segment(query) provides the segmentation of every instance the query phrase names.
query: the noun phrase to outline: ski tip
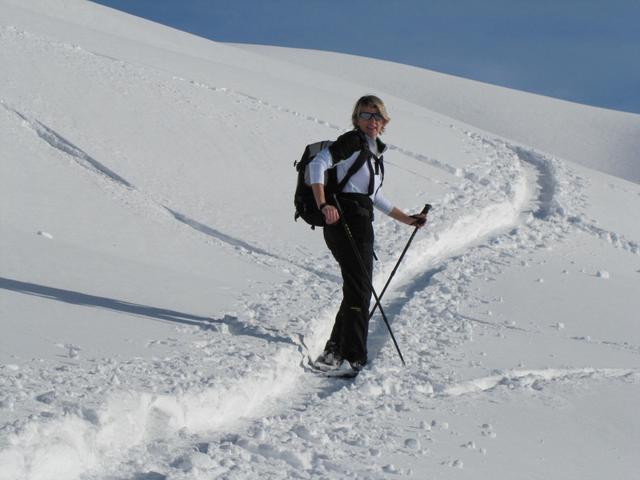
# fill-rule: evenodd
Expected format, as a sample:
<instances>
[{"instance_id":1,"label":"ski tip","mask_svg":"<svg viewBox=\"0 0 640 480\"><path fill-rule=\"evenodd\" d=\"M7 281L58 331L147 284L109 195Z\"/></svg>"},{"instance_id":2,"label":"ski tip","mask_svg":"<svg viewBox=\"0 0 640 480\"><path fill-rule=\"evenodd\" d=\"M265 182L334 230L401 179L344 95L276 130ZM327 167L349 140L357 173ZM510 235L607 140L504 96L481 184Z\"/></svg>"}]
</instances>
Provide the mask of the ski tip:
<instances>
[{"instance_id":1,"label":"ski tip","mask_svg":"<svg viewBox=\"0 0 640 480\"><path fill-rule=\"evenodd\" d=\"M336 372L328 371L330 372L325 372L325 376L329 378L334 378L347 380L351 379L355 379L358 375L360 373L356 371L346 372Z\"/></svg>"}]
</instances>

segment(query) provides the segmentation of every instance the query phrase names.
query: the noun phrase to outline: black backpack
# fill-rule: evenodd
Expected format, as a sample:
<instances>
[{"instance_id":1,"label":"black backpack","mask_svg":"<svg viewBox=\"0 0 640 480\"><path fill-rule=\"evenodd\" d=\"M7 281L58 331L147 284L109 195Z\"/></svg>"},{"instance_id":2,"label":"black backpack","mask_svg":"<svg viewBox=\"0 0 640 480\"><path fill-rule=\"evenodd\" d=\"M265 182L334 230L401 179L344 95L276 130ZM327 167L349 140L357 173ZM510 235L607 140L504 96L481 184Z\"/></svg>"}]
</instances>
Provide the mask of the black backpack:
<instances>
[{"instance_id":1,"label":"black backpack","mask_svg":"<svg viewBox=\"0 0 640 480\"><path fill-rule=\"evenodd\" d=\"M305 178L308 165L320 151L331 146L335 142L326 140L307 145L300 160L293 163L297 171L297 184L294 196L295 213L294 220L301 218L315 230L315 226L324 226L324 217L321 211L317 207L313 192L311 188L306 182ZM362 141L360 149L362 153L349 169L343 179L338 183L337 181L335 168L331 168L325 185L325 193L329 203L332 194L341 192L348 181L366 162L371 155L368 144L362 134L358 134ZM334 165L344 158L336 158L336 153L332 151L332 160Z\"/></svg>"},{"instance_id":2,"label":"black backpack","mask_svg":"<svg viewBox=\"0 0 640 480\"><path fill-rule=\"evenodd\" d=\"M308 165L319 152L331 145L333 141L326 140L307 145L300 160L294 162L294 166L298 172L296 189L294 197L295 213L294 218L295 222L300 217L313 228L323 225L324 221L323 215L317 207L311 187L306 182L305 176Z\"/></svg>"}]
</instances>

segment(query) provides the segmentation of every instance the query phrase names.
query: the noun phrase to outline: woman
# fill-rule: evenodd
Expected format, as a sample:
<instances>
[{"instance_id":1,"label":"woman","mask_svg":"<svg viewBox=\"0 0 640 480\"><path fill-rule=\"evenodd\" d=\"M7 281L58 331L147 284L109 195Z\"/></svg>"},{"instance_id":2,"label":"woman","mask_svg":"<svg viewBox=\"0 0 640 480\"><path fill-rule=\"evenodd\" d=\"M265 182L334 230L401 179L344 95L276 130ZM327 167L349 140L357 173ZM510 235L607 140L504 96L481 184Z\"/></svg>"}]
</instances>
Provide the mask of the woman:
<instances>
[{"instance_id":1,"label":"woman","mask_svg":"<svg viewBox=\"0 0 640 480\"><path fill-rule=\"evenodd\" d=\"M384 173L383 156L387 146L379 139L390 119L383 102L376 96L368 95L360 98L355 104L352 115L353 130L342 135L329 147L318 154L309 164L309 177L315 200L324 217L325 225L323 229L325 242L340 266L343 280L343 297L332 332L323 352L314 363L317 367L324 370L349 367L356 373L362 369L367 361L367 342L373 261L373 207L407 225L421 227L427 222L424 214L408 215L391 204L380 192ZM364 264L364 269L355 254L342 221L347 223ZM334 201L333 192L337 192L338 206ZM338 205L345 216L341 220Z\"/></svg>"}]
</instances>

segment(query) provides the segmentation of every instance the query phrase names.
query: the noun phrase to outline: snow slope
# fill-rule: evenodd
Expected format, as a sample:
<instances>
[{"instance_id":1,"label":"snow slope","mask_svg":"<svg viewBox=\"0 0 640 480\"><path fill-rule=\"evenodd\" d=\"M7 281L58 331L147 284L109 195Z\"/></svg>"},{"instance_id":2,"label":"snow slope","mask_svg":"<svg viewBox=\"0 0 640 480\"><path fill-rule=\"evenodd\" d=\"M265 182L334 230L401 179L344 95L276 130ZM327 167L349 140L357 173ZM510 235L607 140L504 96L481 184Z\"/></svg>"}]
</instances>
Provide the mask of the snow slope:
<instances>
[{"instance_id":1,"label":"snow slope","mask_svg":"<svg viewBox=\"0 0 640 480\"><path fill-rule=\"evenodd\" d=\"M637 142L638 116L587 108L470 82L447 81L440 86L437 106L422 85L429 72L353 57L305 52L243 48L210 42L89 3L69 0L0 1L0 140L1 162L0 383L0 479L389 478L575 478L633 478L640 428L637 414L640 331L637 325L640 241ZM340 290L339 274L318 233L292 221L293 161L307 142L334 137L349 127L350 105L364 92L378 92L389 106L386 195L402 208L418 211L426 201L434 205L428 227L419 233L383 303L409 367L403 369L377 315L371 325L369 365L353 383L320 378L308 371L307 358L318 353L330 329ZM376 285L382 285L412 231L378 215L376 222ZM558 129L554 119L563 119L562 136L545 143ZM372 65L376 75L360 75L357 66ZM459 99L482 98L482 108Z\"/></svg>"},{"instance_id":2,"label":"snow slope","mask_svg":"<svg viewBox=\"0 0 640 480\"><path fill-rule=\"evenodd\" d=\"M592 107L533 94L525 95L518 91L414 67L361 57L319 51L291 49L256 45L237 45L249 51L263 52L271 58L281 59L294 64L332 72L335 76L365 83L374 81L377 88L392 92L404 100L494 133L598 170L636 182L640 182L640 164L637 153L640 149L640 115Z\"/></svg>"}]
</instances>

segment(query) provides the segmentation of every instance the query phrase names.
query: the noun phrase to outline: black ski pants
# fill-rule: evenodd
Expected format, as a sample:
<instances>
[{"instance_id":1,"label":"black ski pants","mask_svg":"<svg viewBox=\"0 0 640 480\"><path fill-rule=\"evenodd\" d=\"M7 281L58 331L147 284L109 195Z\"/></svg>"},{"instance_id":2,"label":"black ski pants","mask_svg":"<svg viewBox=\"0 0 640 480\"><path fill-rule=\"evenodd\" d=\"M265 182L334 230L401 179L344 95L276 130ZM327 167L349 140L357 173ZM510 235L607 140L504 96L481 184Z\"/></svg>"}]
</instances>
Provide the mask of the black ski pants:
<instances>
[{"instance_id":1,"label":"black ski pants","mask_svg":"<svg viewBox=\"0 0 640 480\"><path fill-rule=\"evenodd\" d=\"M365 194L340 194L338 198L344 214L344 218L349 226L357 248L364 263L364 271L354 251L341 220L333 225L326 225L323 230L325 242L340 266L343 282L343 297L330 338L324 350L338 354L347 361L367 363L367 342L369 318L369 308L371 296L371 284L373 264L373 247L374 239L373 224L373 209L371 199Z\"/></svg>"}]
</instances>

